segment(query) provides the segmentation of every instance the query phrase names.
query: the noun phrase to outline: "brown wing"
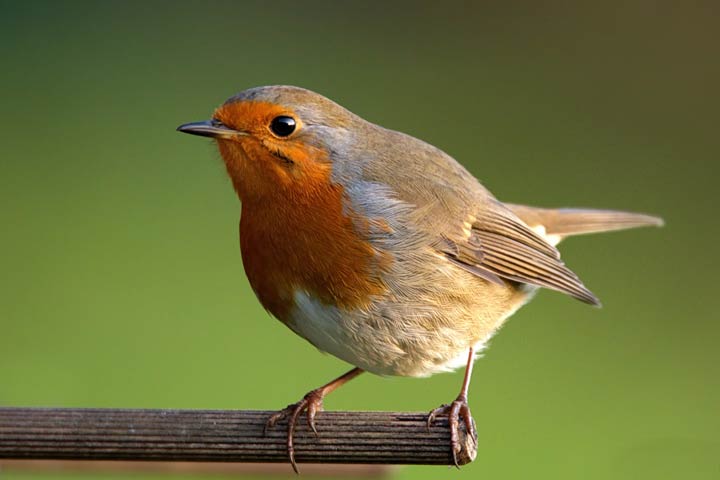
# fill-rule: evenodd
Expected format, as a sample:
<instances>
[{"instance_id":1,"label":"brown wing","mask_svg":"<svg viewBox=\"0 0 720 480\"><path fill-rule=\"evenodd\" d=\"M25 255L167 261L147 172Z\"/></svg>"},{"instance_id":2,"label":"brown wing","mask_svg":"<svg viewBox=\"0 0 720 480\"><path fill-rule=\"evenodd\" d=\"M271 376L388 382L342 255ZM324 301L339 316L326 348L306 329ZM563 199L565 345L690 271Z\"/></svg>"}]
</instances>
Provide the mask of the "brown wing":
<instances>
[{"instance_id":1,"label":"brown wing","mask_svg":"<svg viewBox=\"0 0 720 480\"><path fill-rule=\"evenodd\" d=\"M485 279L498 283L501 278L552 289L568 294L584 302L595 305L600 305L599 300L587 289L576 275L563 264L558 250L529 228L511 212L499 203L493 204L471 223L470 234L467 239L461 240L447 238L444 252L459 266Z\"/></svg>"}]
</instances>

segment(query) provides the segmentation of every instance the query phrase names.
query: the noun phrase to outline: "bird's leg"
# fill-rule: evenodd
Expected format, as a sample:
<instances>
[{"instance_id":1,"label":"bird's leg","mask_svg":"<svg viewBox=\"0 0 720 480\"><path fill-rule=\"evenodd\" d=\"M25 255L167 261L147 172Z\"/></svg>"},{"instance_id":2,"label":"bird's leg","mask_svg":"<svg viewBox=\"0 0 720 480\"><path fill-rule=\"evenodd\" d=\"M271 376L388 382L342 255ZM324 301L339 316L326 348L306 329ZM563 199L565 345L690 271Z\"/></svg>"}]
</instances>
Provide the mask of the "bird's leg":
<instances>
[{"instance_id":1,"label":"bird's leg","mask_svg":"<svg viewBox=\"0 0 720 480\"><path fill-rule=\"evenodd\" d=\"M328 394L357 376L364 371L359 368L354 368L346 373L323 386L309 392L299 402L289 405L284 409L271 416L266 423L265 428L265 434L269 428L274 427L277 422L284 419L288 418L287 435L287 448L289 459L295 473L299 473L295 460L294 451L293 438L296 424L300 415L305 411L308 425L317 436L318 432L315 426L315 417L317 412L322 410L323 402L324 397Z\"/></svg>"},{"instance_id":2,"label":"bird's leg","mask_svg":"<svg viewBox=\"0 0 720 480\"><path fill-rule=\"evenodd\" d=\"M460 417L462 417L468 435L475 441L474 434L474 422L471 415L467 400L469 387L474 360L474 349L470 347L465 374L461 390L455 401L448 405L443 405L431 411L428 417L427 424L429 429L437 416L447 415L451 433L451 448L454 462L456 467L459 467L457 455L461 450L458 431Z\"/></svg>"}]
</instances>

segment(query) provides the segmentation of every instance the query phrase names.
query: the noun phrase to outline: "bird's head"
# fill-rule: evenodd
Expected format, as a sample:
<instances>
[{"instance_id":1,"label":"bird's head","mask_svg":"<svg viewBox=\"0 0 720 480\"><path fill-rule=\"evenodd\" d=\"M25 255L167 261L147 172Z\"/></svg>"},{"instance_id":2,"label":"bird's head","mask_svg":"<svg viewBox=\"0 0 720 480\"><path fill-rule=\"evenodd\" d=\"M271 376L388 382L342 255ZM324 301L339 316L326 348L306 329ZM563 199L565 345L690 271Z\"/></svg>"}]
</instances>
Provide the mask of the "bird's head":
<instances>
[{"instance_id":1,"label":"bird's head","mask_svg":"<svg viewBox=\"0 0 720 480\"><path fill-rule=\"evenodd\" d=\"M320 184L328 182L334 161L338 161L350 139L354 125L364 123L361 119L334 102L318 94L302 88L287 86L265 86L246 90L232 97L216 109L210 120L185 124L177 128L181 132L214 138L217 142L219 149L235 188L242 201L269 199L281 192L298 194L309 193Z\"/></svg>"}]
</instances>

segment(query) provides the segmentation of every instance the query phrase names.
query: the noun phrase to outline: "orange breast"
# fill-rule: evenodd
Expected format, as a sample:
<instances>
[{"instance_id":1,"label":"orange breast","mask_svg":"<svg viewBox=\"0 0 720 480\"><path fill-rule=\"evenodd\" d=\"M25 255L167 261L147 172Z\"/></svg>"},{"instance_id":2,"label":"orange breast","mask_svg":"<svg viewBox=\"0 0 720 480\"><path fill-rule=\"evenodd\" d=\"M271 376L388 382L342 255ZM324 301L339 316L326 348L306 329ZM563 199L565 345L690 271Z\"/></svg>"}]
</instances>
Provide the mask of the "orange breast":
<instances>
[{"instance_id":1,"label":"orange breast","mask_svg":"<svg viewBox=\"0 0 720 480\"><path fill-rule=\"evenodd\" d=\"M280 198L277 202L262 204L244 203L240 226L242 257L248 279L264 307L281 320L285 320L288 312L294 303L294 295L297 290L303 290L327 304L345 308L356 308L367 304L372 296L384 292L381 276L384 264L383 255L375 251L367 241L363 240L351 213L343 209L343 189L335 185L326 185L321 193L301 203L295 198L293 203Z\"/></svg>"},{"instance_id":2,"label":"orange breast","mask_svg":"<svg viewBox=\"0 0 720 480\"><path fill-rule=\"evenodd\" d=\"M389 262L389 255L376 250L364 237L367 223L344 204L344 189L339 185L330 183L328 172L305 179L301 191L296 191L292 184L277 188L273 196L261 202L252 198L243 202L240 229L242 257L246 273L253 288L264 307L281 320L287 321L288 312L294 304L295 291L302 290L327 304L349 309L365 306L370 302L372 296L382 294L385 288L381 277Z\"/></svg>"}]
</instances>

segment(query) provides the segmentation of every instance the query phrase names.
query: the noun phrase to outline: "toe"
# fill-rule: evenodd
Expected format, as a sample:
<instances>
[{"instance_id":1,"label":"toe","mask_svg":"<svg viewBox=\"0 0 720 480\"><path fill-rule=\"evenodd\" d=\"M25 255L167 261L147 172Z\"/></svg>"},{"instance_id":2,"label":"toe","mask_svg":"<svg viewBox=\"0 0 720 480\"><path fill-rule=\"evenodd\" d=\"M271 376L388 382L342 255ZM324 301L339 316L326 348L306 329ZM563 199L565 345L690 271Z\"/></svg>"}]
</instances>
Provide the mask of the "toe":
<instances>
[{"instance_id":1,"label":"toe","mask_svg":"<svg viewBox=\"0 0 720 480\"><path fill-rule=\"evenodd\" d=\"M317 404L312 403L308 406L306 415L307 417L307 423L309 427L314 433L317 438L318 432L315 423L315 418L317 413L320 409Z\"/></svg>"},{"instance_id":2,"label":"toe","mask_svg":"<svg viewBox=\"0 0 720 480\"><path fill-rule=\"evenodd\" d=\"M267 435L268 430L272 428L276 425L278 421L282 420L286 415L285 410L276 413L269 417L265 424L264 429L264 435Z\"/></svg>"},{"instance_id":3,"label":"toe","mask_svg":"<svg viewBox=\"0 0 720 480\"><path fill-rule=\"evenodd\" d=\"M430 428L438 416L447 415L449 411L449 405L445 404L432 410L429 414L427 420L427 425L428 429Z\"/></svg>"}]
</instances>

